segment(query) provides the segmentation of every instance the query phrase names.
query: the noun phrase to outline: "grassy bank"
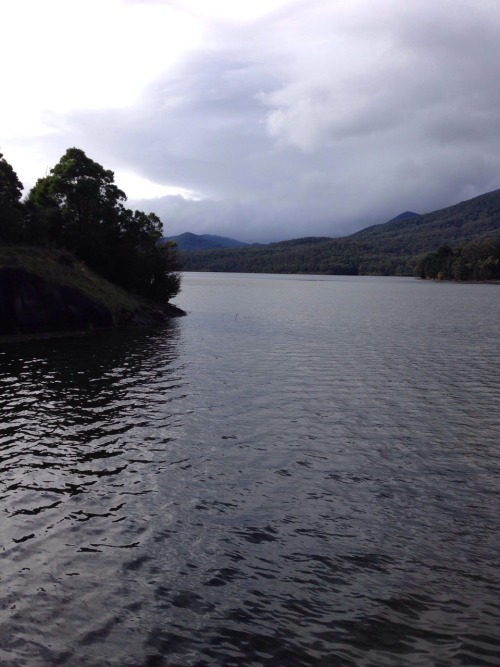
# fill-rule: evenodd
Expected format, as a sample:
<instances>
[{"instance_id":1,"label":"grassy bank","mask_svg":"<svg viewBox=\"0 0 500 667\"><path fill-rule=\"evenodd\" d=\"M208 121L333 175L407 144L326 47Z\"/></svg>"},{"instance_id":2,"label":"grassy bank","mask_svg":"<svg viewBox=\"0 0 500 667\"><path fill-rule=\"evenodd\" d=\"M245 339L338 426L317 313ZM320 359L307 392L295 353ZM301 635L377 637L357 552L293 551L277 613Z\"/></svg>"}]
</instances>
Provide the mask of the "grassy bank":
<instances>
[{"instance_id":1,"label":"grassy bank","mask_svg":"<svg viewBox=\"0 0 500 667\"><path fill-rule=\"evenodd\" d=\"M106 307L113 315L117 321L144 309L146 304L141 300L97 275L86 267L84 263L77 260L70 254L64 251L34 247L16 246L1 246L0 251L0 270L7 268L21 269L33 274L54 285L62 285L73 288L81 292L91 300Z\"/></svg>"}]
</instances>

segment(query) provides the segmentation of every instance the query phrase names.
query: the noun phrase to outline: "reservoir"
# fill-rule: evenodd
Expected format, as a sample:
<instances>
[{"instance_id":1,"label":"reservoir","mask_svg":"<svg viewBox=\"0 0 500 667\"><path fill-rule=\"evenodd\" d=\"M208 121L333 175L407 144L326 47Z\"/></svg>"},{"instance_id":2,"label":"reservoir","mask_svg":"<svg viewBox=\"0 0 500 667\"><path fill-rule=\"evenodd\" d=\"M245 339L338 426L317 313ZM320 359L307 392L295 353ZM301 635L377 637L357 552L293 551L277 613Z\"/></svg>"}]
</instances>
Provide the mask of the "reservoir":
<instances>
[{"instance_id":1,"label":"reservoir","mask_svg":"<svg viewBox=\"0 0 500 667\"><path fill-rule=\"evenodd\" d=\"M176 303L189 314L160 328L130 329L0 346L0 664L4 667L141 667L412 667L499 666L500 656L500 285L433 282L404 278L186 273Z\"/></svg>"}]
</instances>

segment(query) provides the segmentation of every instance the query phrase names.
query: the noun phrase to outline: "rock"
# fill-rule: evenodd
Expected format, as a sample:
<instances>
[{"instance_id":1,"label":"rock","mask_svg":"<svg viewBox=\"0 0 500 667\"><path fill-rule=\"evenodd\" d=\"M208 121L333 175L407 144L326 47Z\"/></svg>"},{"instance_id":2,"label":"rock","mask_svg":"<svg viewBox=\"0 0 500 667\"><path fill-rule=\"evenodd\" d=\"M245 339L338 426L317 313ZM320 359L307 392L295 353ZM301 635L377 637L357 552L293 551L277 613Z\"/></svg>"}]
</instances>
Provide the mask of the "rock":
<instances>
[{"instance_id":1,"label":"rock","mask_svg":"<svg viewBox=\"0 0 500 667\"><path fill-rule=\"evenodd\" d=\"M119 315L114 314L105 304L93 300L79 289L66 285L51 283L40 276L22 268L9 267L0 269L0 336L36 336L61 332L88 331L93 329L113 327L118 325L135 326L151 326L166 322L171 318L186 315L184 311L172 304L167 304L163 307L144 304L134 311L125 310Z\"/></svg>"},{"instance_id":2,"label":"rock","mask_svg":"<svg viewBox=\"0 0 500 667\"><path fill-rule=\"evenodd\" d=\"M52 332L85 330L113 326L115 322L111 311L104 305L93 301L83 293L73 287L57 284L52 284L42 278L23 269L13 268L0 269L0 335L32 334Z\"/></svg>"},{"instance_id":3,"label":"rock","mask_svg":"<svg viewBox=\"0 0 500 667\"><path fill-rule=\"evenodd\" d=\"M172 304L167 304L163 307L145 306L135 312L123 313L119 320L119 324L137 326L152 326L163 323L172 318L185 316L186 312Z\"/></svg>"}]
</instances>

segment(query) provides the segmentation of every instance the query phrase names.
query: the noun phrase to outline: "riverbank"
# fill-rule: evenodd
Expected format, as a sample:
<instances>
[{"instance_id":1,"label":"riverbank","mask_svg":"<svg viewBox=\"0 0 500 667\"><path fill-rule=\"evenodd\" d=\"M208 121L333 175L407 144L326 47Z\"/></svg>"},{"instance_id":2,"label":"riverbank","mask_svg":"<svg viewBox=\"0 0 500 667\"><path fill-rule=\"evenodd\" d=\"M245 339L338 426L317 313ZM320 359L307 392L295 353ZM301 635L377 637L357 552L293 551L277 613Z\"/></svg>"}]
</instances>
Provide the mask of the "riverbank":
<instances>
[{"instance_id":1,"label":"riverbank","mask_svg":"<svg viewBox=\"0 0 500 667\"><path fill-rule=\"evenodd\" d=\"M146 326L162 323L173 317L185 315L184 311L170 303L160 304L138 298L95 274L84 263L77 260L69 253L52 249L14 246L0 247L0 340L51 336L67 333L83 333L97 329L121 326Z\"/></svg>"}]
</instances>

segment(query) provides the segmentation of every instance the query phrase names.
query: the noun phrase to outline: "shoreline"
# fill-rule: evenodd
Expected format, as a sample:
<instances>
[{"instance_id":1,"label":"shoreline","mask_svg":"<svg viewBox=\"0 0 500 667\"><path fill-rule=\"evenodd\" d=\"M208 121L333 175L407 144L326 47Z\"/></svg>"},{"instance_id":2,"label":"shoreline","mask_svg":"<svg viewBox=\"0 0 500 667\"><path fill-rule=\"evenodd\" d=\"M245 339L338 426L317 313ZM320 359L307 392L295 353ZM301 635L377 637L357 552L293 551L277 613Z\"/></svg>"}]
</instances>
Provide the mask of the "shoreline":
<instances>
[{"instance_id":1,"label":"shoreline","mask_svg":"<svg viewBox=\"0 0 500 667\"><path fill-rule=\"evenodd\" d=\"M188 315L185 311L173 304L168 304L165 308L152 309L150 313L131 313L129 317L119 321L111 326L107 326L95 327L90 324L86 329L73 329L32 332L26 333L24 332L0 335L0 344L21 343L71 337L81 337L90 335L97 332L139 328L155 327L167 324L171 320Z\"/></svg>"}]
</instances>

